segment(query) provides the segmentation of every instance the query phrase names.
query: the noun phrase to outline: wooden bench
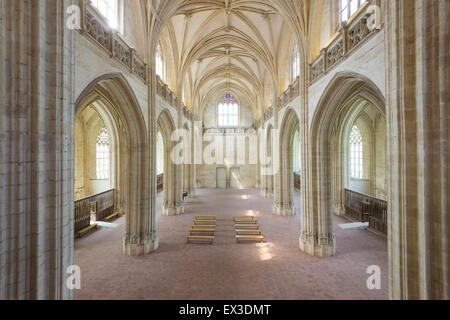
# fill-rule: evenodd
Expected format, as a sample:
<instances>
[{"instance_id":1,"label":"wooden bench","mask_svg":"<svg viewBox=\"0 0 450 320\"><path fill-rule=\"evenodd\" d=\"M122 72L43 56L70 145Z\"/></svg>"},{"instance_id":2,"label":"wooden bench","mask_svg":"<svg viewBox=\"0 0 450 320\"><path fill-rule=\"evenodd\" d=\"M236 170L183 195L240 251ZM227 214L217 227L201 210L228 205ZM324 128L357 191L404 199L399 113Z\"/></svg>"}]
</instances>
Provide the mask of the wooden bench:
<instances>
[{"instance_id":1,"label":"wooden bench","mask_svg":"<svg viewBox=\"0 0 450 320\"><path fill-rule=\"evenodd\" d=\"M241 241L251 241L264 242L264 236L260 235L254 236L256 235L237 235L236 237L238 244Z\"/></svg>"},{"instance_id":2,"label":"wooden bench","mask_svg":"<svg viewBox=\"0 0 450 320\"><path fill-rule=\"evenodd\" d=\"M195 217L195 220L209 220L216 221L216 219L217 217L213 215L200 215Z\"/></svg>"},{"instance_id":3,"label":"wooden bench","mask_svg":"<svg viewBox=\"0 0 450 320\"><path fill-rule=\"evenodd\" d=\"M215 225L216 221L214 220L194 220L194 224L197 225Z\"/></svg>"},{"instance_id":4,"label":"wooden bench","mask_svg":"<svg viewBox=\"0 0 450 320\"><path fill-rule=\"evenodd\" d=\"M104 219L106 221L112 220L113 218L118 217L120 216L120 212L117 212L113 213L113 214L109 216Z\"/></svg>"},{"instance_id":5,"label":"wooden bench","mask_svg":"<svg viewBox=\"0 0 450 320\"><path fill-rule=\"evenodd\" d=\"M237 224L256 224L259 222L256 220L240 219L236 219L235 222Z\"/></svg>"},{"instance_id":6,"label":"wooden bench","mask_svg":"<svg viewBox=\"0 0 450 320\"><path fill-rule=\"evenodd\" d=\"M94 230L96 230L98 229L98 225L96 224L92 224L94 225L91 225L77 232L78 239L79 238L80 238L84 235Z\"/></svg>"},{"instance_id":7,"label":"wooden bench","mask_svg":"<svg viewBox=\"0 0 450 320\"><path fill-rule=\"evenodd\" d=\"M192 225L192 229L214 229L215 231L215 227L217 226L213 225Z\"/></svg>"},{"instance_id":8,"label":"wooden bench","mask_svg":"<svg viewBox=\"0 0 450 320\"><path fill-rule=\"evenodd\" d=\"M187 243L206 243L213 244L214 238L214 236L194 236L190 235L192 236L187 236Z\"/></svg>"},{"instance_id":9,"label":"wooden bench","mask_svg":"<svg viewBox=\"0 0 450 320\"><path fill-rule=\"evenodd\" d=\"M239 235L262 235L262 231L260 230L236 230L236 234Z\"/></svg>"},{"instance_id":10,"label":"wooden bench","mask_svg":"<svg viewBox=\"0 0 450 320\"><path fill-rule=\"evenodd\" d=\"M214 235L215 233L215 229L191 229L190 231L190 235L201 234L205 235L203 234Z\"/></svg>"},{"instance_id":11,"label":"wooden bench","mask_svg":"<svg viewBox=\"0 0 450 320\"><path fill-rule=\"evenodd\" d=\"M236 230L240 230L255 229L257 230L260 229L259 226L260 228L259 224L236 224L235 226Z\"/></svg>"},{"instance_id":12,"label":"wooden bench","mask_svg":"<svg viewBox=\"0 0 450 320\"><path fill-rule=\"evenodd\" d=\"M235 223L238 220L248 221L252 221L256 220L256 217L254 216L235 216L233 219Z\"/></svg>"}]
</instances>

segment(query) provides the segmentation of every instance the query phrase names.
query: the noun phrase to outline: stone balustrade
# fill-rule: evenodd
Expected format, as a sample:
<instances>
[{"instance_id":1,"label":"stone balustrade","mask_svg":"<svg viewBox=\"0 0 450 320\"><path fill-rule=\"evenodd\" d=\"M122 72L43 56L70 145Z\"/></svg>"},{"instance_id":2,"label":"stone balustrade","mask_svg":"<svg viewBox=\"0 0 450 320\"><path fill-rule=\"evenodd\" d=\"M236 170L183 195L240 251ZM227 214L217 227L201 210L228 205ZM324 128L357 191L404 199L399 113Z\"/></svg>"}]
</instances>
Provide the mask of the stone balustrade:
<instances>
[{"instance_id":1,"label":"stone balustrade","mask_svg":"<svg viewBox=\"0 0 450 320\"><path fill-rule=\"evenodd\" d=\"M147 84L147 70L148 66L143 61L136 53L135 49L127 44L126 42L118 32L110 28L107 21L88 0L83 0L82 11L83 9L82 20L82 27L81 32L109 53L112 58L113 58L129 69L130 72L134 74L145 83Z\"/></svg>"},{"instance_id":2,"label":"stone balustrade","mask_svg":"<svg viewBox=\"0 0 450 320\"><path fill-rule=\"evenodd\" d=\"M374 28L372 29L368 27L368 21L372 14L369 9L374 2L371 1L364 4L355 15L345 26L341 27L337 34L332 40L329 45L321 50L320 54L310 65L310 83L314 82L344 60L353 52L369 39L375 35L380 29Z\"/></svg>"},{"instance_id":3,"label":"stone balustrade","mask_svg":"<svg viewBox=\"0 0 450 320\"><path fill-rule=\"evenodd\" d=\"M299 77L297 77L288 87L285 92L284 92L277 98L277 102L280 109L284 108L285 107L299 96L300 92L300 86L299 88L300 82ZM273 113L274 107L273 105L267 109L264 114L264 122L265 122L272 118L274 114Z\"/></svg>"},{"instance_id":4,"label":"stone balustrade","mask_svg":"<svg viewBox=\"0 0 450 320\"><path fill-rule=\"evenodd\" d=\"M103 49L112 57L134 74L147 85L149 85L148 76L148 66L143 59L138 56L135 49L129 45L118 32L110 28L108 22L88 0L82 0L82 27L81 32L88 38L93 41ZM174 108L178 106L178 98L158 76L157 79L157 94L160 96ZM183 103L183 114L185 118L192 119L192 115L189 109Z\"/></svg>"}]
</instances>

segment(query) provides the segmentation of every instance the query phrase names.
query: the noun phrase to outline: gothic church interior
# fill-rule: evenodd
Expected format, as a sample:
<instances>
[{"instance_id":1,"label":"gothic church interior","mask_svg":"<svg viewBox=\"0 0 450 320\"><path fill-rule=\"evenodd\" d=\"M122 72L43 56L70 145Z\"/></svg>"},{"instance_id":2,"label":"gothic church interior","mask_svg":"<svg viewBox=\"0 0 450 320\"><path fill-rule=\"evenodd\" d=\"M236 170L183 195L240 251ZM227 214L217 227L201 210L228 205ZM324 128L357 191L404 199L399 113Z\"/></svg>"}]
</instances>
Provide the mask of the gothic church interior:
<instances>
[{"instance_id":1,"label":"gothic church interior","mask_svg":"<svg viewBox=\"0 0 450 320\"><path fill-rule=\"evenodd\" d=\"M5 300L312 300L344 299L449 300L450 167L449 48L450 1L444 0L109 0L0 0L0 143L0 299ZM81 288L69 286L70 269L81 274Z\"/></svg>"}]
</instances>

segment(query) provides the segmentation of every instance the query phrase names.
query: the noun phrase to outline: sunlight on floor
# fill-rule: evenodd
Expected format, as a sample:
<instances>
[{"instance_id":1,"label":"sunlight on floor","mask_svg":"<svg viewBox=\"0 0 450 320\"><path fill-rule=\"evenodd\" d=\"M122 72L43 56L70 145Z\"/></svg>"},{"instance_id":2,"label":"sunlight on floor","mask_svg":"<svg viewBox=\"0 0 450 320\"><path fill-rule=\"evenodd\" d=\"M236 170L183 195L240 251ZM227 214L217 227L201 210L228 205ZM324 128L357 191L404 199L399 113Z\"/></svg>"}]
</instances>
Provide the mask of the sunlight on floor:
<instances>
[{"instance_id":1,"label":"sunlight on floor","mask_svg":"<svg viewBox=\"0 0 450 320\"><path fill-rule=\"evenodd\" d=\"M262 243L257 245L259 256L261 261L266 261L271 260L274 256L271 251L272 251L271 249L275 246L271 243Z\"/></svg>"},{"instance_id":2,"label":"sunlight on floor","mask_svg":"<svg viewBox=\"0 0 450 320\"><path fill-rule=\"evenodd\" d=\"M248 216L260 216L260 211L251 210L247 210L245 215Z\"/></svg>"}]
</instances>

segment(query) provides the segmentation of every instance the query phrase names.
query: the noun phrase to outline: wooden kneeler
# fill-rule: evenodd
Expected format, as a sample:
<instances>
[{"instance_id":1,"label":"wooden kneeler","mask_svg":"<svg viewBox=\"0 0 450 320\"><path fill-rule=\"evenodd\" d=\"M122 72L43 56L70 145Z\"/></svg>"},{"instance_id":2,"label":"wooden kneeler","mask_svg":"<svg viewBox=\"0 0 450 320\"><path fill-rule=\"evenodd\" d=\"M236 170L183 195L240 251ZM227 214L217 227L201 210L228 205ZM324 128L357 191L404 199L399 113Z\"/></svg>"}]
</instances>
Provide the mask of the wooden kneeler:
<instances>
[{"instance_id":1,"label":"wooden kneeler","mask_svg":"<svg viewBox=\"0 0 450 320\"><path fill-rule=\"evenodd\" d=\"M77 237L80 238L86 234L94 230L96 230L98 229L98 225L96 224L92 224L94 225L91 225L77 232Z\"/></svg>"},{"instance_id":2,"label":"wooden kneeler","mask_svg":"<svg viewBox=\"0 0 450 320\"><path fill-rule=\"evenodd\" d=\"M214 225L192 225L191 229L214 229L215 231L216 227L215 225Z\"/></svg>"},{"instance_id":3,"label":"wooden kneeler","mask_svg":"<svg viewBox=\"0 0 450 320\"><path fill-rule=\"evenodd\" d=\"M259 224L236 224L235 226L237 231L238 230L245 230L252 229L259 230L260 228Z\"/></svg>"},{"instance_id":4,"label":"wooden kneeler","mask_svg":"<svg viewBox=\"0 0 450 320\"><path fill-rule=\"evenodd\" d=\"M235 222L235 224L258 224L258 221L255 219L256 220L240 219L236 219Z\"/></svg>"},{"instance_id":5,"label":"wooden kneeler","mask_svg":"<svg viewBox=\"0 0 450 320\"><path fill-rule=\"evenodd\" d=\"M238 229L236 231L236 235L262 235L262 231L258 229L259 230L249 230L251 229L244 230L246 229L242 230Z\"/></svg>"},{"instance_id":6,"label":"wooden kneeler","mask_svg":"<svg viewBox=\"0 0 450 320\"><path fill-rule=\"evenodd\" d=\"M217 217L213 215L200 215L195 217L195 220L210 220L215 221L218 219L216 219Z\"/></svg>"},{"instance_id":7,"label":"wooden kneeler","mask_svg":"<svg viewBox=\"0 0 450 320\"><path fill-rule=\"evenodd\" d=\"M236 238L238 243L242 242L243 241L254 241L262 243L264 242L264 236L260 235L254 236L256 235L237 235Z\"/></svg>"},{"instance_id":8,"label":"wooden kneeler","mask_svg":"<svg viewBox=\"0 0 450 320\"><path fill-rule=\"evenodd\" d=\"M215 229L210 229L204 228L206 229L192 229L190 230L190 234L191 236L196 235L205 235L214 236L215 232Z\"/></svg>"},{"instance_id":9,"label":"wooden kneeler","mask_svg":"<svg viewBox=\"0 0 450 320\"><path fill-rule=\"evenodd\" d=\"M190 235L192 236L187 236L187 243L195 243L210 244L212 245L214 240L214 236L194 236Z\"/></svg>"},{"instance_id":10,"label":"wooden kneeler","mask_svg":"<svg viewBox=\"0 0 450 320\"><path fill-rule=\"evenodd\" d=\"M237 222L237 220L245 221L247 222L252 221L256 221L256 217L254 216L236 216L233 218L234 222Z\"/></svg>"},{"instance_id":11,"label":"wooden kneeler","mask_svg":"<svg viewBox=\"0 0 450 320\"><path fill-rule=\"evenodd\" d=\"M104 220L107 222L115 218L119 218L120 216L120 212L116 212L111 215L105 218Z\"/></svg>"}]
</instances>

